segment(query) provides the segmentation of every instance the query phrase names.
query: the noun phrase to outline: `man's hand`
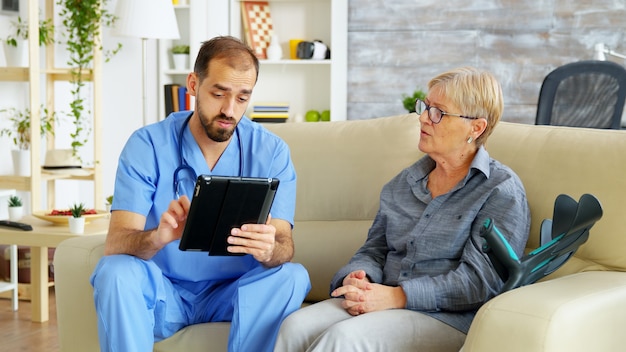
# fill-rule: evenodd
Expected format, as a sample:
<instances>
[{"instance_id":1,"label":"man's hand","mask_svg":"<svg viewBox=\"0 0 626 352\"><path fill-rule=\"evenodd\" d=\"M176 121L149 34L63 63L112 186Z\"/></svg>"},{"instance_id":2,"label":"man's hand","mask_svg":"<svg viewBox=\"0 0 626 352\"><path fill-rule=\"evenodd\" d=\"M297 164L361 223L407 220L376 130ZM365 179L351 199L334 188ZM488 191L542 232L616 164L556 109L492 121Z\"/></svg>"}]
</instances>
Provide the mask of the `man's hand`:
<instances>
[{"instance_id":1,"label":"man's hand","mask_svg":"<svg viewBox=\"0 0 626 352\"><path fill-rule=\"evenodd\" d=\"M332 292L331 296L336 297L343 296L344 300L341 304L346 311L353 316L374 311L397 308L404 308L406 304L406 297L401 287L393 287L369 282L365 272L362 269L351 273L346 276L343 281L343 286L339 287Z\"/></svg>"},{"instance_id":2,"label":"man's hand","mask_svg":"<svg viewBox=\"0 0 626 352\"><path fill-rule=\"evenodd\" d=\"M268 217L266 224L245 224L238 228L231 229L231 235L227 240L229 244L227 250L232 253L243 253L252 255L258 261L263 264L270 262L273 257L276 244L276 227L270 224L271 216Z\"/></svg>"},{"instance_id":3,"label":"man's hand","mask_svg":"<svg viewBox=\"0 0 626 352\"><path fill-rule=\"evenodd\" d=\"M144 216L132 212L119 210L112 212L105 247L105 255L122 254L126 254L133 255L146 260L151 258L162 248L169 243L182 237L182 233L187 217L190 206L190 201L186 196L182 196L180 199L171 201L167 209L161 216L159 224L156 229L144 230L146 219Z\"/></svg>"},{"instance_id":4,"label":"man's hand","mask_svg":"<svg viewBox=\"0 0 626 352\"><path fill-rule=\"evenodd\" d=\"M179 199L171 201L166 211L161 216L159 224L156 233L156 239L161 248L169 243L182 237L182 233L186 222L190 207L190 201L187 196L183 195Z\"/></svg>"}]
</instances>

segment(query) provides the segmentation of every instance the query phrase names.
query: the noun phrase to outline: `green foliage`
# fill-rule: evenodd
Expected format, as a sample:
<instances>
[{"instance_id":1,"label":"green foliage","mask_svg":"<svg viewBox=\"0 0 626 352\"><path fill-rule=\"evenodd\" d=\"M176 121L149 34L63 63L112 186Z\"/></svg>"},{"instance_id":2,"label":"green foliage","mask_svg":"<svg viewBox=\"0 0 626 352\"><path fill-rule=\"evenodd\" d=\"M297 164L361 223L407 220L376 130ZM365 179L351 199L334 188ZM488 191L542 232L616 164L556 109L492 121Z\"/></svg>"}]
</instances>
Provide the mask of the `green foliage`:
<instances>
[{"instance_id":1,"label":"green foliage","mask_svg":"<svg viewBox=\"0 0 626 352\"><path fill-rule=\"evenodd\" d=\"M113 195L109 195L111 196L106 197L106 204L111 205L113 200Z\"/></svg>"},{"instance_id":2,"label":"green foliage","mask_svg":"<svg viewBox=\"0 0 626 352\"><path fill-rule=\"evenodd\" d=\"M17 21L14 21L11 23L15 30L14 34L7 37L6 42L9 46L18 47L18 40L25 40L29 38L28 31L28 25L27 21L22 21L21 17L17 16ZM51 18L44 20L39 20L39 46L50 44L54 42L54 26Z\"/></svg>"},{"instance_id":3,"label":"green foliage","mask_svg":"<svg viewBox=\"0 0 626 352\"><path fill-rule=\"evenodd\" d=\"M21 150L29 150L31 145L31 114L29 109L22 110L18 110L14 108L0 110L0 114L3 116L7 116L9 121L12 122L12 128L5 128L0 131L0 136L7 136L12 139L13 142L16 147ZM40 131L42 137L47 134L54 135L54 129L55 113L50 113L47 109L41 106Z\"/></svg>"},{"instance_id":4,"label":"green foliage","mask_svg":"<svg viewBox=\"0 0 626 352\"><path fill-rule=\"evenodd\" d=\"M68 64L71 68L71 83L73 87L70 92L73 100L70 104L70 111L69 116L74 126L74 131L69 134L72 139L71 146L73 150L73 154L80 159L77 150L87 142L91 129L87 121L82 117L85 112L85 101L82 96L82 90L85 85L85 76L92 73L91 67L94 57L95 50L102 50L101 37L102 26L109 27L113 26L117 18L106 10L106 4L109 0L58 0L57 5L62 6L59 15L65 28L64 35L66 39L66 45L70 56ZM104 52L106 62L122 48L119 42L114 50Z\"/></svg>"},{"instance_id":5,"label":"green foliage","mask_svg":"<svg viewBox=\"0 0 626 352\"><path fill-rule=\"evenodd\" d=\"M415 103L416 99L424 100L426 96L427 95L423 91L418 89L418 90L414 91L412 95L403 94L402 97L402 102L405 109L410 113L415 112Z\"/></svg>"},{"instance_id":6,"label":"green foliage","mask_svg":"<svg viewBox=\"0 0 626 352\"><path fill-rule=\"evenodd\" d=\"M74 218L81 218L86 209L84 203L74 203L69 209L71 213Z\"/></svg>"},{"instance_id":7,"label":"green foliage","mask_svg":"<svg viewBox=\"0 0 626 352\"><path fill-rule=\"evenodd\" d=\"M11 207L19 207L23 206L21 198L17 196L10 196L8 202L8 206Z\"/></svg>"},{"instance_id":8,"label":"green foliage","mask_svg":"<svg viewBox=\"0 0 626 352\"><path fill-rule=\"evenodd\" d=\"M190 53L190 49L189 45L175 45L171 50L173 54L188 54Z\"/></svg>"}]
</instances>

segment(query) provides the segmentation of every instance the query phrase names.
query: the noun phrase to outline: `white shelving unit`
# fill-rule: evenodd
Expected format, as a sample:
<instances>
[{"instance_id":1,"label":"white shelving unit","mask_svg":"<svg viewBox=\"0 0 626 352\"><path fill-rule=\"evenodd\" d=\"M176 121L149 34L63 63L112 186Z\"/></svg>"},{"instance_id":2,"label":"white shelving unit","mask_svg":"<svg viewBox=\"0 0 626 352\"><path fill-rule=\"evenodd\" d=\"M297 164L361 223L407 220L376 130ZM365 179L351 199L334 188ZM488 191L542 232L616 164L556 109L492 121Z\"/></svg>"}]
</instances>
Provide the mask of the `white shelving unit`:
<instances>
[{"instance_id":1,"label":"white shelving unit","mask_svg":"<svg viewBox=\"0 0 626 352\"><path fill-rule=\"evenodd\" d=\"M347 36L348 0L269 0L274 33L278 36L283 53L283 59L275 61L261 60L259 78L250 103L250 110L256 102L288 102L290 106L290 118L292 122L296 114L304 115L308 110L331 110L331 120L345 120L347 113ZM175 5L181 39L176 41L163 40L159 41L159 110L164 118L163 85L169 83L185 84L186 74L191 70L200 45L205 40L218 35L231 35L243 39L241 16L241 0L190 0L188 5ZM332 57L328 60L289 60L289 39L320 40L330 47ZM169 49L175 44L189 43L190 47L190 57L189 70L181 72L171 70L172 64Z\"/></svg>"},{"instance_id":2,"label":"white shelving unit","mask_svg":"<svg viewBox=\"0 0 626 352\"><path fill-rule=\"evenodd\" d=\"M90 85L89 89L91 96L85 99L91 99L92 120L91 124L93 132L94 167L84 168L88 175L82 176L73 176L69 174L57 174L45 173L41 172L42 158L40 151L54 148L54 138L48 138L44 147L42 144L40 130L41 117L39 112L40 104L44 102L49 111L57 111L54 105L56 88L55 83L70 81L72 76L69 68L59 67L55 61L55 49L58 44L54 43L44 47L40 47L37 40L29 40L29 59L30 63L28 67L0 67L0 84L15 84L15 82L22 82L28 84L28 106L31 112L31 150L30 154L31 172L30 176L0 175L0 189L13 189L17 191L30 192L30 211L45 210L55 207L55 197L56 181L63 180L89 181L93 183L94 195L94 209L100 204L104 204L104 199L102 195L102 174L100 165L102 145L102 79L102 69L103 59L101 50L97 48L94 53L93 66L85 75L84 79L86 84ZM56 0L44 0L44 9L40 9L40 0L28 0L28 27L33 39L38 37L38 23L40 12L44 12L47 18L53 18ZM10 249L11 257L11 277L17 281L17 246L11 245ZM8 284L4 283L0 284L0 291L6 291L8 287L15 292L13 284L20 286L16 281ZM45 64L40 67L40 58L45 55ZM41 93L44 87L45 94ZM67 108L61 107L59 111Z\"/></svg>"}]
</instances>

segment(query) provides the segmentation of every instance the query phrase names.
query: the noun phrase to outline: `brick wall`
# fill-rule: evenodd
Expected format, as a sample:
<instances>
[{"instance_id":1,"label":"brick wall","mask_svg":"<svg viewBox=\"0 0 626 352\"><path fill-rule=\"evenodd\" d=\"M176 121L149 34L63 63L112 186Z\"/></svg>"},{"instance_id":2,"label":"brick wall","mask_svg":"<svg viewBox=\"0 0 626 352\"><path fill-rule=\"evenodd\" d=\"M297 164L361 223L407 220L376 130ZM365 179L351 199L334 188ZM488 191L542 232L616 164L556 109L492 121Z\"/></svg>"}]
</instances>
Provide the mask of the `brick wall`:
<instances>
[{"instance_id":1,"label":"brick wall","mask_svg":"<svg viewBox=\"0 0 626 352\"><path fill-rule=\"evenodd\" d=\"M461 65L471 65L490 70L497 76L503 87L505 102L504 121L534 124L539 89L544 77L555 68L569 62L592 58L594 43L603 42L619 53L626 53L626 1L622 0L521 0L349 0L348 46L348 119L362 119L404 113L400 96L419 88L425 91L428 80L438 73ZM613 60L623 64L619 59Z\"/></svg>"}]
</instances>

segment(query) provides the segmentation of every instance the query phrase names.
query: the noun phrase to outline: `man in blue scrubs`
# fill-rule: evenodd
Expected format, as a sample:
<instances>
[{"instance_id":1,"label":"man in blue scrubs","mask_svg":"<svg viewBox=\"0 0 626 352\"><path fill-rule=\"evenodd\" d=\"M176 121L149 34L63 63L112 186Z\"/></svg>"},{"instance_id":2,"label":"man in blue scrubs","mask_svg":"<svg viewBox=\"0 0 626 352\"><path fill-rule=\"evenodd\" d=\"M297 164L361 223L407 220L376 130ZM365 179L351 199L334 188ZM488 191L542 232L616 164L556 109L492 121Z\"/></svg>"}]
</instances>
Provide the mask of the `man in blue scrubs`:
<instances>
[{"instance_id":1,"label":"man in blue scrubs","mask_svg":"<svg viewBox=\"0 0 626 352\"><path fill-rule=\"evenodd\" d=\"M152 351L154 342L167 338L185 326L206 322L232 321L228 351L272 351L280 323L290 313L299 308L310 288L309 276L303 266L289 262L293 255L292 227L295 208L296 175L286 143L244 115L258 76L258 61L253 52L239 40L231 37L216 37L202 44L192 73L187 76L187 90L195 99L195 111L176 112L160 122L139 129L130 137L119 158L109 231L106 240L105 255L98 264L91 278L98 321L100 347L102 351ZM209 257L206 252L181 252L178 247L190 205L196 174L276 178L281 180L267 224L246 224L231 231L228 250L245 256Z\"/></svg>"}]
</instances>

